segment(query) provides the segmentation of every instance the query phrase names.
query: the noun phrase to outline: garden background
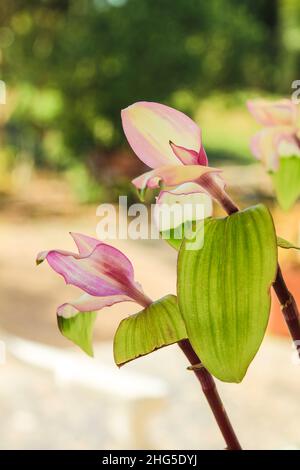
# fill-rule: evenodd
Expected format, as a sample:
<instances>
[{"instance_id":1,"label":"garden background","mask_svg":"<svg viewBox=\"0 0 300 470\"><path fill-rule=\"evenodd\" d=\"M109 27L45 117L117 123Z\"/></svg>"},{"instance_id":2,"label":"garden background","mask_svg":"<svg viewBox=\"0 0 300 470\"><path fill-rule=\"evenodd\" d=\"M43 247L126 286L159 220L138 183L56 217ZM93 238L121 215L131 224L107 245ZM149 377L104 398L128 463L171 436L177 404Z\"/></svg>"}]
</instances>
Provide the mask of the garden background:
<instances>
[{"instance_id":1,"label":"garden background","mask_svg":"<svg viewBox=\"0 0 300 470\"><path fill-rule=\"evenodd\" d=\"M202 128L204 145L211 165L223 168L229 190L243 207L263 200L272 210L278 234L294 242L299 241L299 202L288 214L279 209L274 199L269 177L250 153L249 140L259 127L246 109L246 99L262 96L272 98L292 95L292 81L300 78L300 3L295 0L51 0L12 0L0 3L0 78L6 84L6 104L0 104L0 268L1 284L0 335L6 346L7 360L0 367L0 448L222 448L222 439L192 375L185 371L185 362L172 346L127 366L120 372L113 367L111 338L120 319L136 310L134 306L121 304L99 313L95 332L96 360L87 359L58 333L55 314L56 306L71 298L75 291L44 266L35 268L35 253L46 248L72 248L67 232L78 231L94 236L97 224L96 206L104 202L117 203L119 195L128 194L131 202L138 199L129 181L144 169L127 144L121 128L120 110L138 100L159 101L179 109L193 117ZM242 385L219 384L221 392L242 444L252 448L300 448L299 416L300 368L292 362L293 350L278 315L279 307L274 301L268 336ZM175 252L161 241L122 241L111 242L127 253L134 263L138 279L153 299L176 291ZM300 257L286 250L280 254L288 285L300 301Z\"/></svg>"}]
</instances>

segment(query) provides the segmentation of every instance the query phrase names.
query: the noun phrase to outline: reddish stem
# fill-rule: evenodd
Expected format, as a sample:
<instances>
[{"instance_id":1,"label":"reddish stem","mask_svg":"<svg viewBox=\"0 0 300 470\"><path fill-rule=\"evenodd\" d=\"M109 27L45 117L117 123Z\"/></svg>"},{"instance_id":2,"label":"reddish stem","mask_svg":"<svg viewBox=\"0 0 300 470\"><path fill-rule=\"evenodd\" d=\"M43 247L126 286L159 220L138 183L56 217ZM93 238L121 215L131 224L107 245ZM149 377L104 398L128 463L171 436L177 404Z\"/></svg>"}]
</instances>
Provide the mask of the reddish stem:
<instances>
[{"instance_id":1,"label":"reddish stem","mask_svg":"<svg viewBox=\"0 0 300 470\"><path fill-rule=\"evenodd\" d=\"M213 378L209 372L203 367L193 371L201 384L202 389L206 397L212 411L216 419L218 425L227 445L227 450L241 450L241 447L235 434L219 395ZM177 342L178 344L188 359L192 366L201 364L201 361L194 351L188 339ZM150 306L153 302L150 298L145 296L143 299L144 305L146 307ZM141 305L143 305L141 301Z\"/></svg>"},{"instance_id":2,"label":"reddish stem","mask_svg":"<svg viewBox=\"0 0 300 470\"><path fill-rule=\"evenodd\" d=\"M281 270L279 264L278 266L277 275L273 287L281 305L281 309L285 320L294 343L300 358L300 322L299 313L297 305L293 296L289 291L283 278Z\"/></svg>"},{"instance_id":3,"label":"reddish stem","mask_svg":"<svg viewBox=\"0 0 300 470\"><path fill-rule=\"evenodd\" d=\"M228 215L232 214L239 211L239 209L233 201L221 186L217 184L213 176L209 173L206 173L199 178L199 183L223 208Z\"/></svg>"},{"instance_id":4,"label":"reddish stem","mask_svg":"<svg viewBox=\"0 0 300 470\"><path fill-rule=\"evenodd\" d=\"M231 424L216 387L215 381L212 376L202 364L199 358L193 349L189 340L187 339L179 342L178 344L182 350L192 366L198 366L193 371L200 383L207 400L222 434L227 445L227 450L242 450L241 446Z\"/></svg>"}]
</instances>

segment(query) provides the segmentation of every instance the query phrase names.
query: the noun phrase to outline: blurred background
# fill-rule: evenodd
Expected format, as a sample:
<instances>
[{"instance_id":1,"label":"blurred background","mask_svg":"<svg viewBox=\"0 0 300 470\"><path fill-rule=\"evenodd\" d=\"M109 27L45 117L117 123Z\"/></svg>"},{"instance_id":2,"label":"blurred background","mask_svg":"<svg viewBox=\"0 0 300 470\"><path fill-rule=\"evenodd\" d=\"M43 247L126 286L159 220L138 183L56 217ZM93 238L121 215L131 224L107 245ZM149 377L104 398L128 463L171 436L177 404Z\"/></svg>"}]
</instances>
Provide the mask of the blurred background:
<instances>
[{"instance_id":1,"label":"blurred background","mask_svg":"<svg viewBox=\"0 0 300 470\"><path fill-rule=\"evenodd\" d=\"M56 306L78 294L46 266L34 267L35 253L46 248L73 248L68 235L69 230L95 235L97 205L104 202L117 203L119 195L128 194L131 203L137 199L129 181L144 169L127 144L121 128L120 110L138 100L159 101L177 108L192 116L202 128L204 145L212 165L222 167L231 192L242 208L262 200L272 209L278 235L299 243L299 202L288 214L278 209L268 176L249 152L249 140L258 127L246 109L246 100L255 97L290 97L292 81L300 78L300 3L296 0L137 0L12 0L0 3L0 78L6 84L6 104L0 104L0 254L1 294L0 335L6 348L6 360L0 367L0 448L179 448L223 448L223 442L195 379L185 368L185 361L174 346L130 364L119 372L113 364L111 339L120 319L136 311L135 305L120 304L99 313L95 332L96 360L88 359L58 333L55 315ZM300 369L293 360L293 350L281 318L278 304L274 299L268 334L242 385L218 384L242 443L247 448L300 448L299 410ZM133 259L138 279L153 299L176 291L176 253L161 241L122 241L112 242ZM287 250L279 255L287 283L300 303L300 257Z\"/></svg>"}]
</instances>

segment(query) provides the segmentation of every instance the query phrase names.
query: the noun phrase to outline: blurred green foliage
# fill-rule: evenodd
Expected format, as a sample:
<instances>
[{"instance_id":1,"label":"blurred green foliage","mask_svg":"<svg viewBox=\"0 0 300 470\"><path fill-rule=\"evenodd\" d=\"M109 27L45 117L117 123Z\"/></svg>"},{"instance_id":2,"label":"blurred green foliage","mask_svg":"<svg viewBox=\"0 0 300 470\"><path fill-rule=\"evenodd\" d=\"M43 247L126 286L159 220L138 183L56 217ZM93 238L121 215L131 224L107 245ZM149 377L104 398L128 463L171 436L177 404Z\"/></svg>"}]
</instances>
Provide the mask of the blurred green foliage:
<instances>
[{"instance_id":1,"label":"blurred green foliage","mask_svg":"<svg viewBox=\"0 0 300 470\"><path fill-rule=\"evenodd\" d=\"M237 89L262 89L272 92L283 86L280 82L280 62L283 53L280 38L279 1L271 0L168 0L16 0L0 3L0 19L1 73L9 88L14 106L6 126L6 142L10 149L31 153L36 164L58 169L67 169L76 161L84 161L97 178L102 179L102 171L125 142L120 123L120 109L138 100L152 100L167 103L195 116L201 102L215 92L231 93Z\"/></svg>"}]
</instances>

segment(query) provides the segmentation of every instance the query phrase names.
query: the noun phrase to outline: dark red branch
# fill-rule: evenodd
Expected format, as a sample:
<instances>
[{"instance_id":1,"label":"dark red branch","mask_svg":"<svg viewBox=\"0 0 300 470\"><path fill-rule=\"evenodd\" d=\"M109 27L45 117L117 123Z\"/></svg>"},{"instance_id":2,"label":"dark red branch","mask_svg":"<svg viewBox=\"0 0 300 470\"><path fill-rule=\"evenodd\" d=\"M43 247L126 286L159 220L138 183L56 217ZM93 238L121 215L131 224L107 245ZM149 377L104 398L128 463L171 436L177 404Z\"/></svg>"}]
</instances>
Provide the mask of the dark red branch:
<instances>
[{"instance_id":1,"label":"dark red branch","mask_svg":"<svg viewBox=\"0 0 300 470\"><path fill-rule=\"evenodd\" d=\"M207 400L222 434L227 445L227 450L242 450L241 446L231 424L216 387L215 381L212 376L202 364L199 358L193 349L188 339L179 342L178 344L189 361L192 366L199 366L193 370L193 371L200 383Z\"/></svg>"},{"instance_id":2,"label":"dark red branch","mask_svg":"<svg viewBox=\"0 0 300 470\"><path fill-rule=\"evenodd\" d=\"M229 196L225 191L215 180L213 175L209 173L206 173L199 178L199 183L211 196L213 198L220 204L228 215L232 214L239 211L238 207Z\"/></svg>"},{"instance_id":3,"label":"dark red branch","mask_svg":"<svg viewBox=\"0 0 300 470\"><path fill-rule=\"evenodd\" d=\"M300 358L300 324L299 313L297 305L293 296L289 291L284 280L280 267L278 266L277 275L273 287L281 305L281 309L292 338L294 342L296 348Z\"/></svg>"}]
</instances>

